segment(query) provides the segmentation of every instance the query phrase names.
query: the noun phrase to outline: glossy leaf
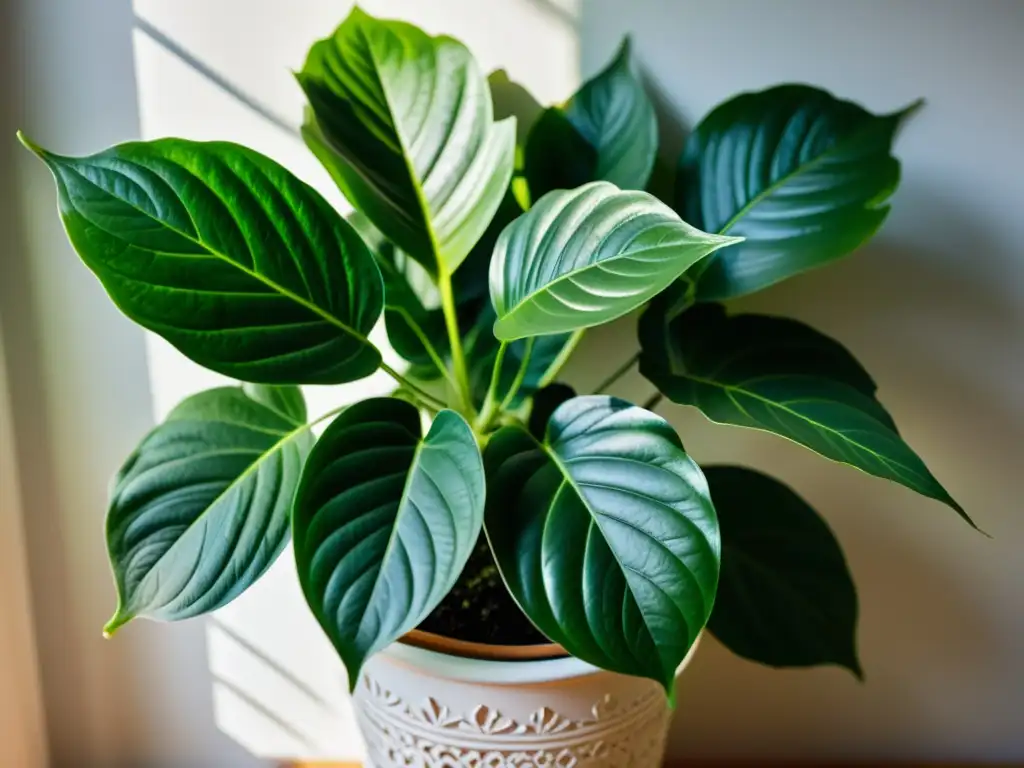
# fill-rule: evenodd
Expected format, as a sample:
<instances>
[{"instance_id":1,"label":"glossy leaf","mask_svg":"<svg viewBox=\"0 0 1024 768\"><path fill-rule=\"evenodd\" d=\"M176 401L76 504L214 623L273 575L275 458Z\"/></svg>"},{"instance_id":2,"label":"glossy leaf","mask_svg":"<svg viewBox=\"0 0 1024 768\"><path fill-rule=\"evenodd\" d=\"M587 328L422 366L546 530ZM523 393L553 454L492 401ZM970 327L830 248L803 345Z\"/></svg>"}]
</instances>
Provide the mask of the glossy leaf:
<instances>
[{"instance_id":1,"label":"glossy leaf","mask_svg":"<svg viewBox=\"0 0 1024 768\"><path fill-rule=\"evenodd\" d=\"M118 593L118 609L104 630L108 635L135 617L176 621L212 611L230 602L261 576L281 551L288 539L290 503L313 438L305 424L305 406L298 388L254 386L210 389L184 400L141 443L115 477L107 519L107 544Z\"/></svg>"},{"instance_id":2,"label":"glossy leaf","mask_svg":"<svg viewBox=\"0 0 1024 768\"><path fill-rule=\"evenodd\" d=\"M163 140L122 144L87 158L62 157L32 146L51 169L57 181L60 211L71 243L126 316L163 337L198 364L236 379L266 383L335 384L371 375L380 364L380 354L365 338L381 314L383 294L379 272L361 239L317 192L271 160L237 144Z\"/></svg>"},{"instance_id":3,"label":"glossy leaf","mask_svg":"<svg viewBox=\"0 0 1024 768\"><path fill-rule=\"evenodd\" d=\"M365 214L390 240L432 272L454 272L484 232L508 188L514 162L515 128L512 119L495 124L488 85L468 50L460 42L445 36L433 37L404 22L377 20L356 7L333 35L314 44L298 77L313 110L302 131L307 142L354 206Z\"/></svg>"},{"instance_id":4,"label":"glossy leaf","mask_svg":"<svg viewBox=\"0 0 1024 768\"><path fill-rule=\"evenodd\" d=\"M794 320L754 315L728 316L720 305L699 305L667 322L664 301L653 302L640 320L640 372L673 402L696 406L712 421L759 429L786 437L831 459L899 483L926 496L942 501L970 520L898 434L890 416L874 397L875 386L868 374L840 344Z\"/></svg>"},{"instance_id":5,"label":"glossy leaf","mask_svg":"<svg viewBox=\"0 0 1024 768\"><path fill-rule=\"evenodd\" d=\"M562 333L611 321L638 307L663 290L686 269L715 250L736 241L732 238L706 234L686 224L672 210L645 192L622 191L607 182L594 182L574 190L550 192L500 234L491 263L490 294L497 316L493 334L502 341L540 335Z\"/></svg>"},{"instance_id":6,"label":"glossy leaf","mask_svg":"<svg viewBox=\"0 0 1024 768\"><path fill-rule=\"evenodd\" d=\"M745 241L715 255L688 275L697 282L696 295L699 300L719 300L746 294L850 253L870 238L882 224L890 207L885 203L899 183L900 164L891 154L892 141L903 117L914 107L897 114L877 116L850 102L840 100L825 91L802 85L786 85L737 96L714 109L689 137L679 165L677 209L688 222L707 231L743 236Z\"/></svg>"},{"instance_id":7,"label":"glossy leaf","mask_svg":"<svg viewBox=\"0 0 1024 768\"><path fill-rule=\"evenodd\" d=\"M712 466L704 469L721 527L722 547L721 575L715 605L707 627L725 646L742 657L774 667L803 667L824 664L838 664L863 677L855 646L858 605L855 587L840 546L828 526L804 500L781 482L753 470L733 466Z\"/></svg>"},{"instance_id":8,"label":"glossy leaf","mask_svg":"<svg viewBox=\"0 0 1024 768\"><path fill-rule=\"evenodd\" d=\"M600 73L585 83L563 108L553 107L545 111L530 133L525 152L525 174L534 200L555 189L571 189L588 182L598 180L608 181L623 189L644 189L651 175L658 149L658 130L654 109L642 85L631 70L630 47L628 37L622 44L614 60Z\"/></svg>"},{"instance_id":9,"label":"glossy leaf","mask_svg":"<svg viewBox=\"0 0 1024 768\"><path fill-rule=\"evenodd\" d=\"M675 432L663 418L623 401L603 396L584 396L562 403L549 419L545 438L539 441L521 427L504 427L490 438L484 455L489 487L485 529L504 580L523 610L544 634L577 657L605 669L658 680L672 695L676 670L706 622L712 608L718 576L720 546L717 522L702 472L685 453Z\"/></svg>"},{"instance_id":10,"label":"glossy leaf","mask_svg":"<svg viewBox=\"0 0 1024 768\"><path fill-rule=\"evenodd\" d=\"M601 72L583 85L565 106L565 115L580 133L597 151L596 179L608 181L623 189L644 189L651 175L658 149L658 126L653 106L638 78L632 73L630 43L627 37L622 43L614 60Z\"/></svg>"},{"instance_id":11,"label":"glossy leaf","mask_svg":"<svg viewBox=\"0 0 1024 768\"><path fill-rule=\"evenodd\" d=\"M472 430L460 415L443 410L423 437L418 410L407 402L390 398L369 399L347 409L326 429L309 458L295 501L293 516L294 547L300 582L308 604L345 663L352 688L366 659L418 625L451 589L473 549L481 529L484 501L484 477L481 457Z\"/></svg>"}]
</instances>

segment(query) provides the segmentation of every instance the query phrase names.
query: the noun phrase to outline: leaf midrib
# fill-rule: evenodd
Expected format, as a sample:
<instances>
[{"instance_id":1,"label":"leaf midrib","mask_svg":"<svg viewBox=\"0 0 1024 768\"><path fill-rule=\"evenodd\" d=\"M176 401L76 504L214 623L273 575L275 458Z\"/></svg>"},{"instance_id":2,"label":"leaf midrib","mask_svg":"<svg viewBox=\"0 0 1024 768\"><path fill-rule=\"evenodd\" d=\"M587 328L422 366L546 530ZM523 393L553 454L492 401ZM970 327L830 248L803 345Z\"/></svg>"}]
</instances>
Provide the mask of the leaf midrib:
<instances>
[{"instance_id":1,"label":"leaf midrib","mask_svg":"<svg viewBox=\"0 0 1024 768\"><path fill-rule=\"evenodd\" d=\"M134 590L137 593L148 583L163 561L176 550L191 530L207 517L216 506L237 486L245 481L258 470L268 458L280 452L286 445L311 427L311 422L299 426L287 433L275 443L269 447L222 490L213 500L204 507L203 511L190 522L170 546L150 567L143 579L139 581ZM191 580L191 576L186 584Z\"/></svg>"},{"instance_id":2,"label":"leaf midrib","mask_svg":"<svg viewBox=\"0 0 1024 768\"><path fill-rule=\"evenodd\" d=\"M582 273L606 264L628 259L638 253L663 249L669 250L677 246L659 244L627 253L621 253L609 258L589 263L558 276L553 280L534 290L517 302L514 307L503 316L498 318L499 321L513 320L535 302L538 297L550 293L554 287ZM717 248L713 246L707 253L690 263L680 275L690 268L711 256ZM656 274L662 274L669 259L659 261ZM583 329L601 324L606 321L599 319L595 319ZM616 297L615 301L622 301L622 297ZM567 333L569 329L555 333ZM638 293L630 297L631 302ZM629 222L625 218L622 223Z\"/></svg>"},{"instance_id":3,"label":"leaf midrib","mask_svg":"<svg viewBox=\"0 0 1024 768\"><path fill-rule=\"evenodd\" d=\"M595 513L587 502L586 497L559 456L546 442L539 441L526 430L520 430L544 452L557 467L563 479L559 489L567 485L572 488L582 502L588 513L590 519L597 526L606 542L608 537L599 519L600 515ZM624 578L624 582L634 603L639 609L640 603L634 590L628 579ZM636 571L627 567L619 558L610 546L608 548L620 569ZM650 629L645 618L642 625L653 645L657 647ZM674 600L669 599L685 625L689 626ZM545 517L545 526L551 518L548 513ZM661 660L659 659L659 666L665 674ZM659 590L660 586L651 582ZM646 575L638 574L647 579ZM620 523L624 521L617 519Z\"/></svg>"},{"instance_id":4,"label":"leaf midrib","mask_svg":"<svg viewBox=\"0 0 1024 768\"><path fill-rule=\"evenodd\" d=\"M766 199L795 178L814 168L821 162L828 159L841 150L845 150L848 143L857 138L871 127L870 121L885 119L874 115L869 115L869 121L858 129L848 134L841 140L831 147L811 160L801 165L774 182L758 193L728 220L725 225L718 230L717 234L724 235L752 210Z\"/></svg>"},{"instance_id":5,"label":"leaf midrib","mask_svg":"<svg viewBox=\"0 0 1024 768\"><path fill-rule=\"evenodd\" d=\"M737 385L731 385L687 373L680 374L692 382L724 390L731 395L736 392L756 400L770 407L779 409L821 430L829 433L873 456L881 462L891 467L900 467L912 476L918 476L911 468L864 445L849 437L846 433L811 419L775 400L770 399ZM762 426L754 428L782 437L822 455L819 451L789 436ZM871 415L858 410L857 412L877 423L883 431L891 431ZM827 458L863 471L863 468L841 459L833 459ZM761 424L760 420L753 417L736 403L737 407L756 423ZM822 400L831 404L833 401Z\"/></svg>"},{"instance_id":6,"label":"leaf midrib","mask_svg":"<svg viewBox=\"0 0 1024 768\"><path fill-rule=\"evenodd\" d=\"M400 499L392 522L388 540L380 560L380 565L374 577L373 584L368 597L362 608L360 619L356 631L352 635L351 645L361 657L359 661L360 665L366 660L365 650L357 647L354 640L362 633L367 616L367 609L373 601L398 539L399 522L404 514L408 514L407 505L410 488L416 472L424 445L426 436L422 435L418 437L409 433L414 439L416 444L412 458L408 468ZM380 641L379 633L374 639L374 644ZM351 677L356 677L358 670L351 672Z\"/></svg>"},{"instance_id":7,"label":"leaf midrib","mask_svg":"<svg viewBox=\"0 0 1024 768\"><path fill-rule=\"evenodd\" d=\"M358 24L356 28L364 43L373 65L373 74L381 90L399 146L402 159L407 171L421 213L429 244L433 253L436 267L439 273L448 272L441 258L439 246L432 222L432 214L422 189L421 182L412 164L407 144L399 125L388 89L383 79L379 76L380 66L374 46L362 25ZM433 102L433 89L437 82L432 82L431 103ZM427 37L433 46L433 38Z\"/></svg>"},{"instance_id":8,"label":"leaf midrib","mask_svg":"<svg viewBox=\"0 0 1024 768\"><path fill-rule=\"evenodd\" d=\"M84 182L125 205L151 221L204 249L208 254L225 262L285 297L290 299L356 339L371 349L377 349L366 336L316 305L282 286L260 273L250 269L196 237L158 218L124 198L115 196L86 177L70 163L63 166L74 173ZM182 169L195 178L227 207L227 203L214 191L212 187L186 168L168 158L162 158ZM86 217L76 206L75 211L92 226L103 229ZM121 176L125 176L114 169L105 169ZM186 208L186 212L191 218L191 214ZM178 254L166 254L174 257ZM200 228L196 227L197 235ZM146 251L154 252L151 248Z\"/></svg>"}]
</instances>

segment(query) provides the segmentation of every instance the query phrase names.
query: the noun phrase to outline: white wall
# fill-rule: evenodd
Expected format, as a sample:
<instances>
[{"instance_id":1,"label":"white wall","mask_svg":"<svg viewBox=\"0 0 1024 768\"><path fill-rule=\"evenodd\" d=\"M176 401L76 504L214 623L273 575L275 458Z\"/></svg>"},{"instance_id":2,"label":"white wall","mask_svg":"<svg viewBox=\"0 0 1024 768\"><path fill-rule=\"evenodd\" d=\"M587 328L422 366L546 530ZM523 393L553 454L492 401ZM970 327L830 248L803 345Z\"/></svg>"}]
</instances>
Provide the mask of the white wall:
<instances>
[{"instance_id":1,"label":"white wall","mask_svg":"<svg viewBox=\"0 0 1024 768\"><path fill-rule=\"evenodd\" d=\"M993 540L974 534L950 510L890 484L820 460L792 444L760 434L711 426L699 415L663 407L699 460L746 462L786 479L826 516L845 547L861 597L860 651L868 682L861 686L841 670L774 672L734 659L714 642L701 649L684 684L672 750L681 755L888 758L1024 758L1024 508L1019 485L1024 462L1024 219L1018 210L1024 201L1024 88L1024 2L909 0L887 2L639 0L588 0L580 28L583 70L594 71L625 31L633 32L635 49L672 110L691 122L730 93L793 80L819 84L878 111L889 111L923 95L928 103L897 141L904 176L890 220L874 245L847 261L740 302L739 307L795 315L843 341L873 373L902 433ZM638 397L650 391L635 378L620 390ZM630 329L617 328L615 338L631 344ZM598 375L585 369L579 380L593 381Z\"/></svg>"},{"instance_id":2,"label":"white wall","mask_svg":"<svg viewBox=\"0 0 1024 768\"><path fill-rule=\"evenodd\" d=\"M879 243L849 261L766 292L742 306L792 314L844 341L871 369L905 436L994 540L973 534L952 512L889 484L825 462L771 436L711 427L699 417L665 409L698 459L748 462L788 480L827 516L846 548L862 599L860 646L868 681L863 687L838 670L775 673L731 657L712 641L704 644L682 688L673 749L677 755L847 757L1024 757L1019 712L1024 711L1024 558L1020 557L1024 520L1015 481L1024 460L1024 220L1016 213L1024 194L1021 151L1024 4L1008 2L674 2L573 0L377 0L366 7L464 38L488 69L502 65L546 102L566 97L583 74L597 70L626 30L668 109L690 120L733 92L784 80L810 80L883 111L924 95L930 103L899 140L905 181ZM100 536L107 479L154 417L212 379L121 318L68 248L54 216L51 181L26 153L17 166L23 227L3 254L0 286L30 558L51 748L57 765L248 765L254 761L213 723L258 753L358 754L344 725L340 669L301 606L285 559L258 588L207 624L133 625L105 644L98 631L114 601ZM304 49L343 16L350 2L261 0L136 0L134 11L126 0L19 0L20 22L0 30L20 56L19 122L42 144L76 154L141 134L232 138L272 155L327 192L327 178L280 122L296 124L302 100L287 70L300 66ZM609 371L610 347L633 349L630 321L589 336L569 373L584 389ZM620 391L639 398L649 390L634 377ZM333 394L319 387L310 393L317 409ZM347 397L380 386L372 380L347 389Z\"/></svg>"}]
</instances>

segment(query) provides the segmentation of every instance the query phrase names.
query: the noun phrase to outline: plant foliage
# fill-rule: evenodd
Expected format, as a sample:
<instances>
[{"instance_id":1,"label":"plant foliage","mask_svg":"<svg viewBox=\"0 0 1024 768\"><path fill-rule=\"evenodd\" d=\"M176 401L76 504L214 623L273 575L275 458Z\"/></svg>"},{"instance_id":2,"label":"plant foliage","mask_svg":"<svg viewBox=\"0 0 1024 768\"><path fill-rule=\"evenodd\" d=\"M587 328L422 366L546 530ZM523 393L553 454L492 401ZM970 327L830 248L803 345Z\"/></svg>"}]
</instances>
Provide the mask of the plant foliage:
<instances>
[{"instance_id":1,"label":"plant foliage","mask_svg":"<svg viewBox=\"0 0 1024 768\"><path fill-rule=\"evenodd\" d=\"M419 625L451 591L475 547L488 546L510 596L545 636L597 667L653 679L671 695L678 666L705 626L738 655L778 667L835 663L861 674L855 648L857 595L838 543L817 512L785 485L747 467L698 467L669 423L651 410L660 398L698 408L714 422L767 431L963 511L901 436L867 372L841 344L792 319L729 312L713 302L745 294L850 253L881 227L900 174L891 146L906 111L880 116L807 85L786 85L737 96L711 111L687 139L672 208L645 192L658 152L658 122L626 40L610 64L563 104L543 108L501 71L486 79L463 43L355 10L331 35L313 45L296 79L309 100L302 136L356 211L345 217L280 165L240 145L168 139L117 145L87 157L64 157L23 140L54 173L61 217L73 246L123 312L200 364L245 383L201 392L184 401L142 441L113 482L106 537L119 600L107 633L138 617L175 621L215 610L256 582L292 536L298 575L306 600L355 681L365 660ZM598 392L580 395L557 377L585 330L641 309L639 370L659 391L644 408ZM311 423L298 385L348 383L381 369L397 382L393 396L344 404ZM391 348L410 365L402 372L386 364L370 332L382 317ZM517 126L513 107L492 104L499 91L510 94L532 123ZM318 441L311 427L331 419Z\"/></svg>"}]
</instances>

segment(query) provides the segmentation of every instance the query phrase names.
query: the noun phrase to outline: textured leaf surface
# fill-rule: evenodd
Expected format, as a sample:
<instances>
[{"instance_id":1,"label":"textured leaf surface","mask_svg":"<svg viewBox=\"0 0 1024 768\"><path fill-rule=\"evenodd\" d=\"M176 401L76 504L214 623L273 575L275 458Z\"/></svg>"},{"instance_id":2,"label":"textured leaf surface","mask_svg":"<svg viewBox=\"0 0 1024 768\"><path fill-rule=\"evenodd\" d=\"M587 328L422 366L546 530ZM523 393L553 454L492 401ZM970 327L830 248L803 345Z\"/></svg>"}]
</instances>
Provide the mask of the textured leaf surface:
<instances>
[{"instance_id":1,"label":"textured leaf surface","mask_svg":"<svg viewBox=\"0 0 1024 768\"><path fill-rule=\"evenodd\" d=\"M651 175L658 149L658 135L657 122L653 106L642 85L632 71L630 45L628 37L623 42L614 60L601 72L583 85L565 106L566 116L579 132L597 151L596 179L608 181L623 189L644 189Z\"/></svg>"},{"instance_id":2,"label":"textured leaf surface","mask_svg":"<svg viewBox=\"0 0 1024 768\"><path fill-rule=\"evenodd\" d=\"M432 272L454 272L483 234L508 187L514 162L515 126L512 120L495 123L488 85L468 50L450 37L432 37L408 23L375 19L356 7L331 37L314 44L298 77L313 111L302 131L311 149L326 167L349 200L393 242Z\"/></svg>"},{"instance_id":3,"label":"textured leaf surface","mask_svg":"<svg viewBox=\"0 0 1024 768\"><path fill-rule=\"evenodd\" d=\"M783 85L759 92L742 94L714 109L689 137L680 163L676 208L688 222L707 231L743 236L745 241L720 252L689 275L697 281L697 297L702 300L724 299L752 292L850 253L873 235L888 214L887 200L899 183L900 165L890 152L896 131L905 113L877 117L853 103L837 99L825 91L801 85Z\"/></svg>"},{"instance_id":4,"label":"textured leaf surface","mask_svg":"<svg viewBox=\"0 0 1024 768\"><path fill-rule=\"evenodd\" d=\"M656 301L646 311L640 321L640 372L673 402L696 406L712 421L764 430L786 437L826 457L902 484L924 495L946 503L971 522L897 432L890 416L874 396L875 386L868 374L840 344L794 320L756 315L728 316L721 305L699 305L667 321L664 301Z\"/></svg>"},{"instance_id":5,"label":"textured leaf surface","mask_svg":"<svg viewBox=\"0 0 1024 768\"><path fill-rule=\"evenodd\" d=\"M644 189L651 175L658 149L657 121L653 107L642 85L632 72L629 39L623 43L613 61L602 71L584 84L564 106L547 108L531 130L525 151L525 171L532 197L536 199L555 189L570 189L595 180L608 181L623 189Z\"/></svg>"},{"instance_id":6,"label":"textured leaf surface","mask_svg":"<svg viewBox=\"0 0 1024 768\"><path fill-rule=\"evenodd\" d=\"M105 629L110 633L136 616L175 621L208 612L227 604L261 576L278 555L288 539L290 503L313 438L305 424L305 407L298 388L254 385L246 388L226 387L206 391L184 400L144 439L116 476L107 518L107 544L118 593L118 610Z\"/></svg>"},{"instance_id":7,"label":"textured leaf surface","mask_svg":"<svg viewBox=\"0 0 1024 768\"><path fill-rule=\"evenodd\" d=\"M266 383L338 384L370 375L380 364L379 352L365 339L382 311L381 278L369 252L351 227L317 193L274 162L239 145L164 139L123 144L85 158L62 157L33 147L54 173L58 185L60 211L72 244L126 316L162 336L198 364L236 379Z\"/></svg>"},{"instance_id":8,"label":"textured leaf surface","mask_svg":"<svg viewBox=\"0 0 1024 768\"><path fill-rule=\"evenodd\" d=\"M715 604L708 627L721 642L738 655L774 667L801 667L835 663L862 677L855 646L858 605L855 587L840 546L827 525L803 499L777 480L743 467L714 466L704 469L721 527L722 547L721 575Z\"/></svg>"},{"instance_id":9,"label":"textured leaf surface","mask_svg":"<svg viewBox=\"0 0 1024 768\"><path fill-rule=\"evenodd\" d=\"M706 234L686 224L670 209L646 192L622 191L607 182L594 182L574 190L550 192L500 234L491 263L490 282L491 298L497 317L493 332L499 339L510 340L531 336L560 333L601 324L620 317L655 296L692 265L735 239Z\"/></svg>"},{"instance_id":10,"label":"textured leaf surface","mask_svg":"<svg viewBox=\"0 0 1024 768\"><path fill-rule=\"evenodd\" d=\"M710 615L717 583L720 547L717 522L702 472L683 450L678 437L663 418L620 400L603 396L583 396L562 403L549 418L545 440L537 440L521 427L506 427L491 436L484 456L489 488L485 528L502 575L519 605L543 633L579 658L608 670L655 679L671 693L676 670Z\"/></svg>"},{"instance_id":11,"label":"textured leaf surface","mask_svg":"<svg viewBox=\"0 0 1024 768\"><path fill-rule=\"evenodd\" d=\"M471 553L483 522L484 480L482 461L472 432L462 417L451 411L441 411L424 437L417 408L403 401L384 397L360 402L340 414L325 431L308 460L295 501L293 517L294 546L300 582L309 605L348 669L350 686L356 685L360 668L367 658L417 626L450 590Z\"/></svg>"}]
</instances>

